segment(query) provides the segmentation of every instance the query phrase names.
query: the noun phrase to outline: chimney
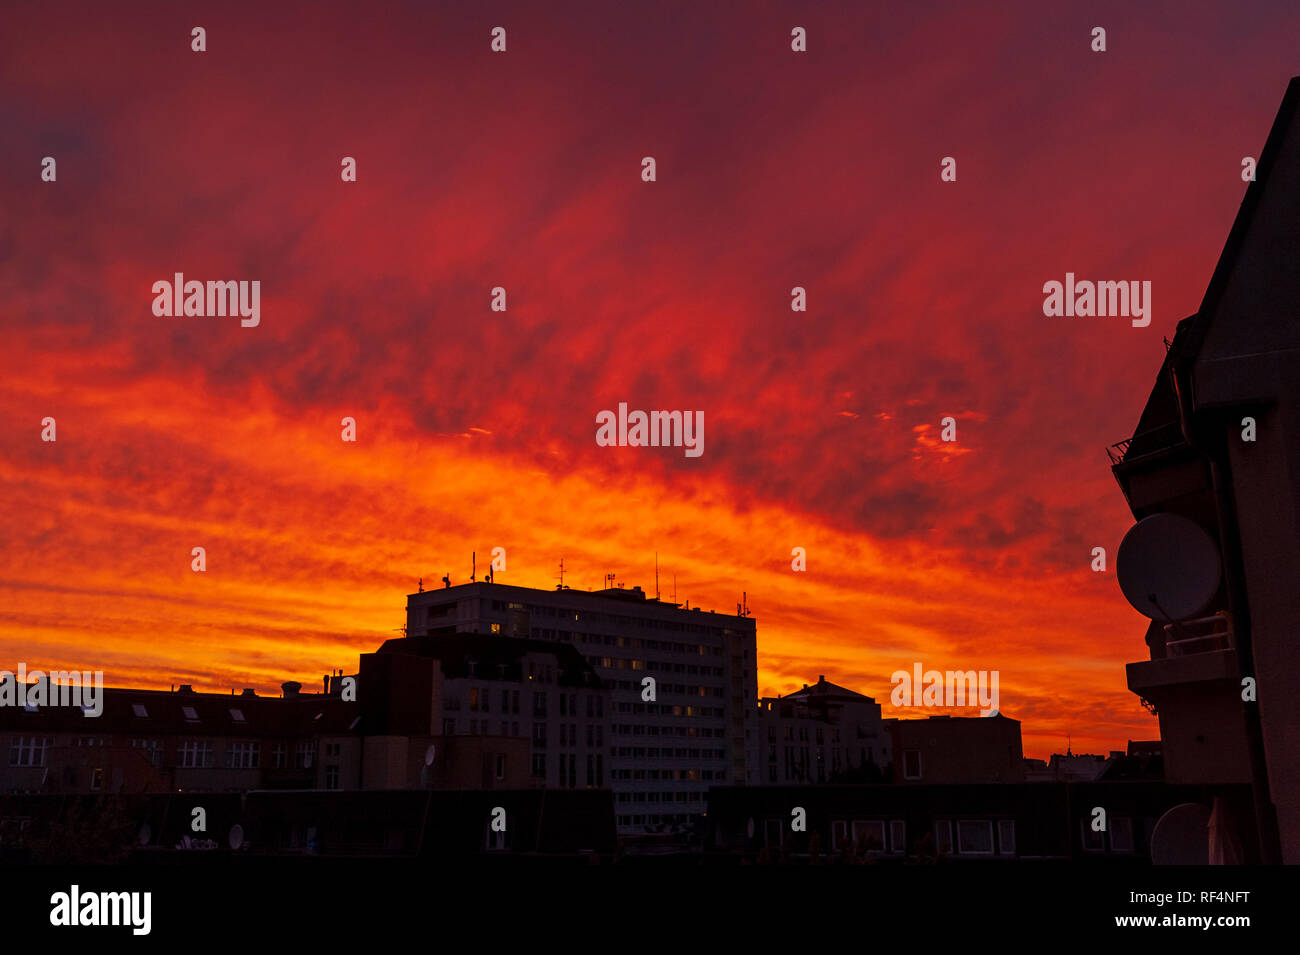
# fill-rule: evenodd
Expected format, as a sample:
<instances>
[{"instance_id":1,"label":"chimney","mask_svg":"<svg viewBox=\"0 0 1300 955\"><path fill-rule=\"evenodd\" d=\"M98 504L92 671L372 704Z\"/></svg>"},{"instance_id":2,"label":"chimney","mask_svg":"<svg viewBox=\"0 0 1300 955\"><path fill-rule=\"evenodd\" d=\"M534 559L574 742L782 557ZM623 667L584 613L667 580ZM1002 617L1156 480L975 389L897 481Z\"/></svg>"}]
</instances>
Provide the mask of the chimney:
<instances>
[{"instance_id":1,"label":"chimney","mask_svg":"<svg viewBox=\"0 0 1300 955\"><path fill-rule=\"evenodd\" d=\"M825 678L824 673L823 675L819 675L818 679L818 683L825 683Z\"/></svg>"},{"instance_id":2,"label":"chimney","mask_svg":"<svg viewBox=\"0 0 1300 955\"><path fill-rule=\"evenodd\" d=\"M188 684L182 684L179 688L178 692L184 694L192 694L193 692L192 685Z\"/></svg>"},{"instance_id":3,"label":"chimney","mask_svg":"<svg viewBox=\"0 0 1300 955\"><path fill-rule=\"evenodd\" d=\"M331 675L326 673L323 677L323 693L328 694L329 692Z\"/></svg>"},{"instance_id":4,"label":"chimney","mask_svg":"<svg viewBox=\"0 0 1300 955\"><path fill-rule=\"evenodd\" d=\"M244 688L242 691L241 696L246 697L255 697L255 690L252 688Z\"/></svg>"},{"instance_id":5,"label":"chimney","mask_svg":"<svg viewBox=\"0 0 1300 955\"><path fill-rule=\"evenodd\" d=\"M301 683L294 681L287 681L282 684L282 693L285 698L290 698L297 697L301 689Z\"/></svg>"}]
</instances>

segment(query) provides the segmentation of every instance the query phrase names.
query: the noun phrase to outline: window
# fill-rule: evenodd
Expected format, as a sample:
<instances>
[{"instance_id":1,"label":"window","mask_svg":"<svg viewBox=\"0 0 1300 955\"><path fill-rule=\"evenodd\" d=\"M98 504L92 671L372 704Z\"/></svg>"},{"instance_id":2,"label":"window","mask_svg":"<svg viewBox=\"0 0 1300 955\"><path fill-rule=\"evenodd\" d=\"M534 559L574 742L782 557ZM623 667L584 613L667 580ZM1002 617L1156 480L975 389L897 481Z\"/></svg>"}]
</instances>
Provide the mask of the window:
<instances>
[{"instance_id":1,"label":"window","mask_svg":"<svg viewBox=\"0 0 1300 955\"><path fill-rule=\"evenodd\" d=\"M455 734L455 720L450 718L444 718L442 730L443 735L448 736Z\"/></svg>"},{"instance_id":2,"label":"window","mask_svg":"<svg viewBox=\"0 0 1300 955\"><path fill-rule=\"evenodd\" d=\"M1104 838L1103 833L1093 829L1091 818L1087 818L1081 821L1081 825L1083 836L1083 850L1090 852L1100 852L1104 851Z\"/></svg>"},{"instance_id":3,"label":"window","mask_svg":"<svg viewBox=\"0 0 1300 955\"><path fill-rule=\"evenodd\" d=\"M326 790L339 790L339 767L335 765L326 766Z\"/></svg>"},{"instance_id":4,"label":"window","mask_svg":"<svg viewBox=\"0 0 1300 955\"><path fill-rule=\"evenodd\" d=\"M854 820L852 824L852 833L858 852L885 852L885 830L884 823L879 821L870 821Z\"/></svg>"},{"instance_id":5,"label":"window","mask_svg":"<svg viewBox=\"0 0 1300 955\"><path fill-rule=\"evenodd\" d=\"M296 745L295 762L295 768L300 769L308 769L312 768L314 760L314 744L310 743L300 743Z\"/></svg>"},{"instance_id":6,"label":"window","mask_svg":"<svg viewBox=\"0 0 1300 955\"><path fill-rule=\"evenodd\" d=\"M241 710L232 707L229 711L233 721L240 723L246 722L245 718Z\"/></svg>"},{"instance_id":7,"label":"window","mask_svg":"<svg viewBox=\"0 0 1300 955\"><path fill-rule=\"evenodd\" d=\"M340 743L335 742L326 744L326 750L327 756L331 756L335 757L339 756L341 747Z\"/></svg>"},{"instance_id":8,"label":"window","mask_svg":"<svg viewBox=\"0 0 1300 955\"><path fill-rule=\"evenodd\" d=\"M536 747L545 747L547 742L546 729L546 724L538 722L533 724L533 742Z\"/></svg>"},{"instance_id":9,"label":"window","mask_svg":"<svg viewBox=\"0 0 1300 955\"><path fill-rule=\"evenodd\" d=\"M1134 847L1133 830L1133 822L1131 818L1119 817L1112 817L1110 821L1110 846L1112 852L1121 853L1131 853Z\"/></svg>"},{"instance_id":10,"label":"window","mask_svg":"<svg viewBox=\"0 0 1300 955\"><path fill-rule=\"evenodd\" d=\"M546 774L545 763L545 754L537 753L532 756L531 774L536 777L540 777L544 778Z\"/></svg>"},{"instance_id":11,"label":"window","mask_svg":"<svg viewBox=\"0 0 1300 955\"><path fill-rule=\"evenodd\" d=\"M920 779L922 775L921 754L919 750L904 750L904 779Z\"/></svg>"},{"instance_id":12,"label":"window","mask_svg":"<svg viewBox=\"0 0 1300 955\"><path fill-rule=\"evenodd\" d=\"M16 737L11 745L10 758L9 762L11 766L37 767L46 765L46 751L51 741L44 737Z\"/></svg>"},{"instance_id":13,"label":"window","mask_svg":"<svg viewBox=\"0 0 1300 955\"><path fill-rule=\"evenodd\" d=\"M90 786L90 790L96 792L101 791L103 784L104 769L100 768L94 768L91 773Z\"/></svg>"},{"instance_id":14,"label":"window","mask_svg":"<svg viewBox=\"0 0 1300 955\"><path fill-rule=\"evenodd\" d=\"M504 754L497 754L495 757L495 779L501 780L505 779L506 758Z\"/></svg>"},{"instance_id":15,"label":"window","mask_svg":"<svg viewBox=\"0 0 1300 955\"><path fill-rule=\"evenodd\" d=\"M479 708L479 703L480 693L478 687L471 687L469 698L469 708L471 712L477 712Z\"/></svg>"},{"instance_id":16,"label":"window","mask_svg":"<svg viewBox=\"0 0 1300 955\"><path fill-rule=\"evenodd\" d=\"M490 630L492 634L497 634L501 633L501 625L498 623L492 623L490 626Z\"/></svg>"},{"instance_id":17,"label":"window","mask_svg":"<svg viewBox=\"0 0 1300 955\"><path fill-rule=\"evenodd\" d=\"M179 767L184 768L208 768L212 766L212 744L207 741L187 741L181 745L178 752L179 758Z\"/></svg>"},{"instance_id":18,"label":"window","mask_svg":"<svg viewBox=\"0 0 1300 955\"><path fill-rule=\"evenodd\" d=\"M285 767L286 757L286 748L284 743L276 743L273 747L273 767L276 769L281 769Z\"/></svg>"},{"instance_id":19,"label":"window","mask_svg":"<svg viewBox=\"0 0 1300 955\"><path fill-rule=\"evenodd\" d=\"M943 855L951 854L952 850L952 824L950 820L939 820L935 822L935 837L937 851Z\"/></svg>"},{"instance_id":20,"label":"window","mask_svg":"<svg viewBox=\"0 0 1300 955\"><path fill-rule=\"evenodd\" d=\"M959 854L970 854L989 855L993 854L993 830L992 823L987 820L962 820L957 823L957 846Z\"/></svg>"},{"instance_id":21,"label":"window","mask_svg":"<svg viewBox=\"0 0 1300 955\"><path fill-rule=\"evenodd\" d=\"M1016 851L1015 834L1015 821L1011 819L998 820L998 831L999 853L1005 855L1015 855Z\"/></svg>"},{"instance_id":22,"label":"window","mask_svg":"<svg viewBox=\"0 0 1300 955\"><path fill-rule=\"evenodd\" d=\"M156 767L161 764L161 748L160 743L156 740L136 739L132 739L130 744L132 748L144 750L142 755L147 759L150 764Z\"/></svg>"},{"instance_id":23,"label":"window","mask_svg":"<svg viewBox=\"0 0 1300 955\"><path fill-rule=\"evenodd\" d=\"M839 850L845 847L849 841L849 825L847 821L843 820L833 820L831 828L831 844L832 850Z\"/></svg>"},{"instance_id":24,"label":"window","mask_svg":"<svg viewBox=\"0 0 1300 955\"><path fill-rule=\"evenodd\" d=\"M189 722L197 722L199 718L195 709L190 706L182 706L182 710L185 720Z\"/></svg>"},{"instance_id":25,"label":"window","mask_svg":"<svg viewBox=\"0 0 1300 955\"><path fill-rule=\"evenodd\" d=\"M545 717L547 714L547 705L546 694L543 692L538 692L534 694L534 716L539 717Z\"/></svg>"},{"instance_id":26,"label":"window","mask_svg":"<svg viewBox=\"0 0 1300 955\"><path fill-rule=\"evenodd\" d=\"M904 853L906 850L906 828L904 820L894 820L890 822L890 848L893 853Z\"/></svg>"},{"instance_id":27,"label":"window","mask_svg":"<svg viewBox=\"0 0 1300 955\"><path fill-rule=\"evenodd\" d=\"M260 752L260 744L249 742L236 742L228 745L226 751L226 768L245 769L258 769Z\"/></svg>"},{"instance_id":28,"label":"window","mask_svg":"<svg viewBox=\"0 0 1300 955\"><path fill-rule=\"evenodd\" d=\"M142 704L132 704L133 715L138 718L148 718L147 708Z\"/></svg>"}]
</instances>

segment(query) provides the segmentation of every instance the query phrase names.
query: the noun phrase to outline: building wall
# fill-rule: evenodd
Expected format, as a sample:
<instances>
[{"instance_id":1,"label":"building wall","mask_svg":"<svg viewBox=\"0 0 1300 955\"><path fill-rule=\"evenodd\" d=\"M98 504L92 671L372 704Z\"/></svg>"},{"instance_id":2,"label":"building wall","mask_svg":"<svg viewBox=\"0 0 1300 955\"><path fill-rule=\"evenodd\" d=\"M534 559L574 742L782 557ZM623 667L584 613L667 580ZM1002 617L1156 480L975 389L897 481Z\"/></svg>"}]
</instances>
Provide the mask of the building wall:
<instances>
[{"instance_id":1,"label":"building wall","mask_svg":"<svg viewBox=\"0 0 1300 955\"><path fill-rule=\"evenodd\" d=\"M886 721L893 739L894 782L908 784L1019 783L1026 779L1019 721L1000 716L971 718L945 717Z\"/></svg>"},{"instance_id":2,"label":"building wall","mask_svg":"<svg viewBox=\"0 0 1300 955\"><path fill-rule=\"evenodd\" d=\"M610 689L611 705L607 718L608 780L614 790L620 833L685 820L706 810L705 794L710 786L729 783L744 784L750 777L750 762L758 744L755 730L757 691L755 623L752 618L701 612L637 598L632 591L610 597L577 590L548 591L479 582L408 596L408 633L416 635L444 630L565 641L576 647ZM652 702L642 699L644 677L655 679L656 699ZM578 768L585 780L585 763Z\"/></svg>"},{"instance_id":3,"label":"building wall","mask_svg":"<svg viewBox=\"0 0 1300 955\"><path fill-rule=\"evenodd\" d=\"M1300 621L1300 454L1300 325L1297 318L1300 290L1300 122L1293 120L1267 173L1264 189L1209 327L1193 376L1196 406L1232 405L1233 413L1226 421L1230 465L1241 538L1253 638L1258 698L1272 797L1276 808L1285 863L1300 863L1300 732L1300 699L1291 691L1300 679L1300 646L1295 637ZM1240 440L1240 418L1247 414L1257 419L1257 438L1253 444Z\"/></svg>"},{"instance_id":4,"label":"building wall","mask_svg":"<svg viewBox=\"0 0 1300 955\"><path fill-rule=\"evenodd\" d=\"M811 714L805 705L787 699L763 699L758 709L757 724L762 756L757 784L817 783L830 781L844 774L864 769L871 762L883 773L892 761L891 739L882 722L880 705L874 702L844 703L834 708L834 714L825 720Z\"/></svg>"}]
</instances>

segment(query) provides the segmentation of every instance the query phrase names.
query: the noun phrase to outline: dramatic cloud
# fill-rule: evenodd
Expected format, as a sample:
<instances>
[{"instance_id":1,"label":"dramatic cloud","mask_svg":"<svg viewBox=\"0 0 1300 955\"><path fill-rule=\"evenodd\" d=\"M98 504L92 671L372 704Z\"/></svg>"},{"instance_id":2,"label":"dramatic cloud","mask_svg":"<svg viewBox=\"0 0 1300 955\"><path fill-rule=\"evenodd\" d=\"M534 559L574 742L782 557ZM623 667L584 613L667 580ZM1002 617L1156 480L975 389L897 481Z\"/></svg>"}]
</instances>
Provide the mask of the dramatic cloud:
<instances>
[{"instance_id":1,"label":"dramatic cloud","mask_svg":"<svg viewBox=\"0 0 1300 955\"><path fill-rule=\"evenodd\" d=\"M1195 310L1243 192L1240 158L1258 153L1290 71L1300 11L1279 2L1223 10L1102 4L1082 13L1027 3L992 12L942 5L662 4L649 11L575 2L451 14L432 5L228 4L201 13L161 2L107 14L94 4L12 4L0 42L0 652L32 664L105 668L111 684L271 687L344 666L398 628L417 577L466 579L470 550L508 549L508 582L549 588L561 555L575 587L598 587L606 571L648 586L655 551L680 600L730 613L745 590L758 618L761 692L786 692L823 674L887 702L890 672L911 665L1002 670L1002 711L1023 721L1027 753L1110 748L1159 732L1124 685L1123 663L1144 657L1144 621L1125 605L1111 576L1089 572L1091 547L1114 549L1130 521L1103 450L1131 432L1176 321ZM596 446L595 414L623 400L631 407L703 410L706 454ZM1044 318L1041 287L1067 273L1153 283L1154 320ZM261 325L242 329L237 318L155 318L151 284L178 271L195 280L260 280ZM809 53L789 52L791 26L808 27ZM509 53L489 52L489 29L508 27ZM1108 27L1109 52L1089 51L1093 25ZM190 573L191 547L208 549L208 573ZM41 157L57 158L58 182L39 181ZM192 26L208 29L208 52L190 52ZM790 571L793 546L808 548L808 573ZM358 443L339 441L342 417L357 419ZM357 158L358 182L339 181L342 157ZM40 442L42 417L58 419L58 442ZM657 158L658 182L640 181L641 157ZM507 289L508 312L488 309L493 286ZM941 157L956 158L957 182L939 181ZM792 287L807 288L808 312L790 311ZM941 441L943 417L956 419L958 443Z\"/></svg>"}]
</instances>

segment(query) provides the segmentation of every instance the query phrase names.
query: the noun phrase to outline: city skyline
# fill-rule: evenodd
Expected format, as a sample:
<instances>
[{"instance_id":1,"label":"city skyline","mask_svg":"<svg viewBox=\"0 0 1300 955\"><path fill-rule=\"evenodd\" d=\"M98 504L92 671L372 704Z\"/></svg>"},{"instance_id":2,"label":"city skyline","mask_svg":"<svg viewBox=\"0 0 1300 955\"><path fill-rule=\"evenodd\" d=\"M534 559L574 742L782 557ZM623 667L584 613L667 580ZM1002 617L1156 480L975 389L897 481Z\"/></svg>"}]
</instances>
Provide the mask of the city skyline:
<instances>
[{"instance_id":1,"label":"city skyline","mask_svg":"<svg viewBox=\"0 0 1300 955\"><path fill-rule=\"evenodd\" d=\"M148 3L120 13L111 41L94 18L19 4L0 46L4 110L0 297L6 302L1 367L0 664L102 670L110 686L273 687L342 665L393 635L416 581L467 580L472 552L507 551L499 582L550 590L561 557L574 587L599 589L606 573L650 591L658 554L661 593L727 615L745 592L758 624L758 696L784 694L819 675L878 699L890 717L889 673L912 666L1000 672L1003 709L1024 725L1025 756L1116 749L1159 732L1125 682L1124 665L1142 653L1146 620L1126 604L1114 579L1114 552L1131 521L1104 450L1132 433L1168 336L1198 305L1244 192L1241 158L1258 156L1289 76L1300 12L1277 2L1228 10L1180 4L1178 16L1111 3L1090 11L799 9L810 39L805 59L789 55L790 8L694 11L684 20L580 4L561 22L523 6L446 22L434 12L397 8L381 27L324 4L309 22L283 10L206 10L207 52L189 50L193 13ZM708 422L705 452L598 445L596 415L620 406L698 410ZM1044 316L1042 286L1066 275L1152 282L1152 321ZM175 275L260 282L260 322L154 314L152 284ZM487 33L499 18L510 29L510 52L493 60ZM1088 47L1094 18L1110 31L1105 55ZM339 180L341 158L356 157L356 182ZM807 289L807 312L791 312L791 288ZM57 181L40 180L42 157L58 159ZM641 180L642 157L658 158L657 180ZM940 180L942 158L956 157L957 181ZM57 419L57 442L40 440L45 417ZM207 570L191 571L192 548L205 547ZM1106 573L1090 570L1096 546L1108 552ZM957 441L940 440L944 417L956 419ZM806 549L807 571L790 569L794 547ZM494 288L508 291L507 311L491 310ZM340 440L343 419L355 420L356 442Z\"/></svg>"}]
</instances>

